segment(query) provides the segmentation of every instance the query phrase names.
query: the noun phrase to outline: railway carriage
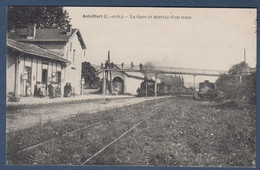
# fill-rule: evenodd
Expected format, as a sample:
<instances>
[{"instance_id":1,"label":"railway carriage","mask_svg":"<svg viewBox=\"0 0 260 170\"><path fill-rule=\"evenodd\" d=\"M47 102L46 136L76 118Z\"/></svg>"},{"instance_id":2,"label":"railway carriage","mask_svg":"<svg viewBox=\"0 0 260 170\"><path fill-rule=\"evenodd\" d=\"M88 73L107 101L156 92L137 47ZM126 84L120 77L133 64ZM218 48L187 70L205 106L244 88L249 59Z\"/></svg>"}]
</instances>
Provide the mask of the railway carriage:
<instances>
[{"instance_id":1,"label":"railway carriage","mask_svg":"<svg viewBox=\"0 0 260 170\"><path fill-rule=\"evenodd\" d=\"M157 95L160 96L167 95L182 94L189 95L193 95L193 90L192 88L178 87L177 87L173 85L166 84L165 82L162 82L157 84ZM138 96L141 97L146 96L146 90L147 92L147 96L154 96L154 92L155 82L152 80L148 80L141 83L140 88L137 89Z\"/></svg>"}]
</instances>

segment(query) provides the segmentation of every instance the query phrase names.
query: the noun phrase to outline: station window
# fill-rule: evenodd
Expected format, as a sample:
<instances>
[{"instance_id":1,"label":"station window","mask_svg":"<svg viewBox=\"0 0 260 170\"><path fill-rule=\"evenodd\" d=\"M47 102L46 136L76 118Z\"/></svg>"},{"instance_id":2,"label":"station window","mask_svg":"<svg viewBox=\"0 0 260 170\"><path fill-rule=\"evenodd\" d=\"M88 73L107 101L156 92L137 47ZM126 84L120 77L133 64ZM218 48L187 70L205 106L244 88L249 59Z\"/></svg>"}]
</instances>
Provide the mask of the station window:
<instances>
[{"instance_id":1,"label":"station window","mask_svg":"<svg viewBox=\"0 0 260 170\"><path fill-rule=\"evenodd\" d=\"M42 72L42 83L47 84L48 77L48 73L47 69L43 69Z\"/></svg>"},{"instance_id":2,"label":"station window","mask_svg":"<svg viewBox=\"0 0 260 170\"><path fill-rule=\"evenodd\" d=\"M59 70L57 73L56 79L57 78L56 82L59 84L61 83L61 72Z\"/></svg>"}]
</instances>

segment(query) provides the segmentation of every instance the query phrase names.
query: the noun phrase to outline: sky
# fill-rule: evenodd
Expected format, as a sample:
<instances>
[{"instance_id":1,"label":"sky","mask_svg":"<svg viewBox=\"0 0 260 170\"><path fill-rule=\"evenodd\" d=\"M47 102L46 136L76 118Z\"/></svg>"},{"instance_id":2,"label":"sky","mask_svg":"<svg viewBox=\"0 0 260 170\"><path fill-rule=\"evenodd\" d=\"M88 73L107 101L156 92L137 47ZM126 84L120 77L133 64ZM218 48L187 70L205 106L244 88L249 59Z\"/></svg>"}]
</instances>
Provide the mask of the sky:
<instances>
[{"instance_id":1,"label":"sky","mask_svg":"<svg viewBox=\"0 0 260 170\"><path fill-rule=\"evenodd\" d=\"M87 47L86 56L83 60L95 65L99 65L107 59L108 50L110 50L111 61L119 64L123 62L129 65L132 61L136 64L150 62L154 63L158 66L177 67L205 69L228 70L231 66L244 60L244 50L246 54L246 61L250 67L256 67L256 9L236 8L153 8L108 7L65 7L71 19L72 28L79 28ZM111 18L104 18L107 16Z\"/></svg>"}]
</instances>

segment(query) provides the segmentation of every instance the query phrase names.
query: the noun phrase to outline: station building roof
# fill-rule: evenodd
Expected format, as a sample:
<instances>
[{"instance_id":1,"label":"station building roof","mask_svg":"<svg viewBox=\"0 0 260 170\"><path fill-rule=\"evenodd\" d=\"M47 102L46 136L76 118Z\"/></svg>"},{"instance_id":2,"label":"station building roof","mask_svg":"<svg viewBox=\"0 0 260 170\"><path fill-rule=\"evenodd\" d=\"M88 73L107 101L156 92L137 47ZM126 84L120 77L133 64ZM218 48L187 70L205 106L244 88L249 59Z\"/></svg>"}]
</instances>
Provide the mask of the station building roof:
<instances>
[{"instance_id":1,"label":"station building roof","mask_svg":"<svg viewBox=\"0 0 260 170\"><path fill-rule=\"evenodd\" d=\"M36 29L35 36L33 39L27 39L27 28L21 28L17 29L12 29L8 34L8 38L11 39L21 42L66 42L70 40L75 34L77 35L80 42L82 48L86 50L86 46L83 39L79 29L71 29L71 34L68 35L66 29Z\"/></svg>"},{"instance_id":2,"label":"station building roof","mask_svg":"<svg viewBox=\"0 0 260 170\"><path fill-rule=\"evenodd\" d=\"M22 42L18 42L14 40L10 39L7 39L7 47L10 47L18 51L29 54L42 57L44 58L48 58L48 59L60 61L65 63L69 63L71 62L65 59L60 55L43 48L40 47L36 45Z\"/></svg>"}]
</instances>

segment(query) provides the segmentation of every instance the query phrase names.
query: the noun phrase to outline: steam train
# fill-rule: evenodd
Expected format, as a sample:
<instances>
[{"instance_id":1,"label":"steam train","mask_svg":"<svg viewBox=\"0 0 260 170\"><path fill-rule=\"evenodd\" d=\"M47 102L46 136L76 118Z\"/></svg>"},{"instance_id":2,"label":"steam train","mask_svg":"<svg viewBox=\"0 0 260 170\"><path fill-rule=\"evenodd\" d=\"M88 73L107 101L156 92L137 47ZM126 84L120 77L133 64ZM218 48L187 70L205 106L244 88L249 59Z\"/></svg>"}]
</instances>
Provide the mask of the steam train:
<instances>
[{"instance_id":1,"label":"steam train","mask_svg":"<svg viewBox=\"0 0 260 170\"><path fill-rule=\"evenodd\" d=\"M206 80L203 82L199 83L199 89L198 96L203 99L204 98L216 98L217 96L217 92L216 88L215 83L212 83L207 80Z\"/></svg>"},{"instance_id":2,"label":"steam train","mask_svg":"<svg viewBox=\"0 0 260 170\"><path fill-rule=\"evenodd\" d=\"M140 86L141 87L137 89L137 96L139 97L143 97L147 95L148 96L154 96L154 90L155 82L152 80L146 80L148 81L143 81Z\"/></svg>"},{"instance_id":3,"label":"steam train","mask_svg":"<svg viewBox=\"0 0 260 170\"><path fill-rule=\"evenodd\" d=\"M177 87L173 85L169 85L164 82L157 84L157 95L159 96L168 95L172 95L176 94L181 95L194 95L195 92L193 88ZM207 80L206 80L203 82L199 83L199 92L197 92L198 96L203 99L208 98L216 98L217 96L217 91L215 85L215 83L212 83ZM155 95L154 91L155 83L153 80L146 80L148 81L143 81L140 86L137 90L138 97L145 97L147 92L147 96L153 96Z\"/></svg>"},{"instance_id":4,"label":"steam train","mask_svg":"<svg viewBox=\"0 0 260 170\"><path fill-rule=\"evenodd\" d=\"M157 84L157 95L160 96L167 95L180 94L191 95L195 92L194 91L192 88L178 87L177 87L173 85L169 85L164 82L162 82ZM142 97L146 96L146 90L147 92L147 96L153 96L155 95L154 90L155 85L155 81L151 80L148 80L141 83L140 88L137 89L137 96Z\"/></svg>"}]
</instances>

